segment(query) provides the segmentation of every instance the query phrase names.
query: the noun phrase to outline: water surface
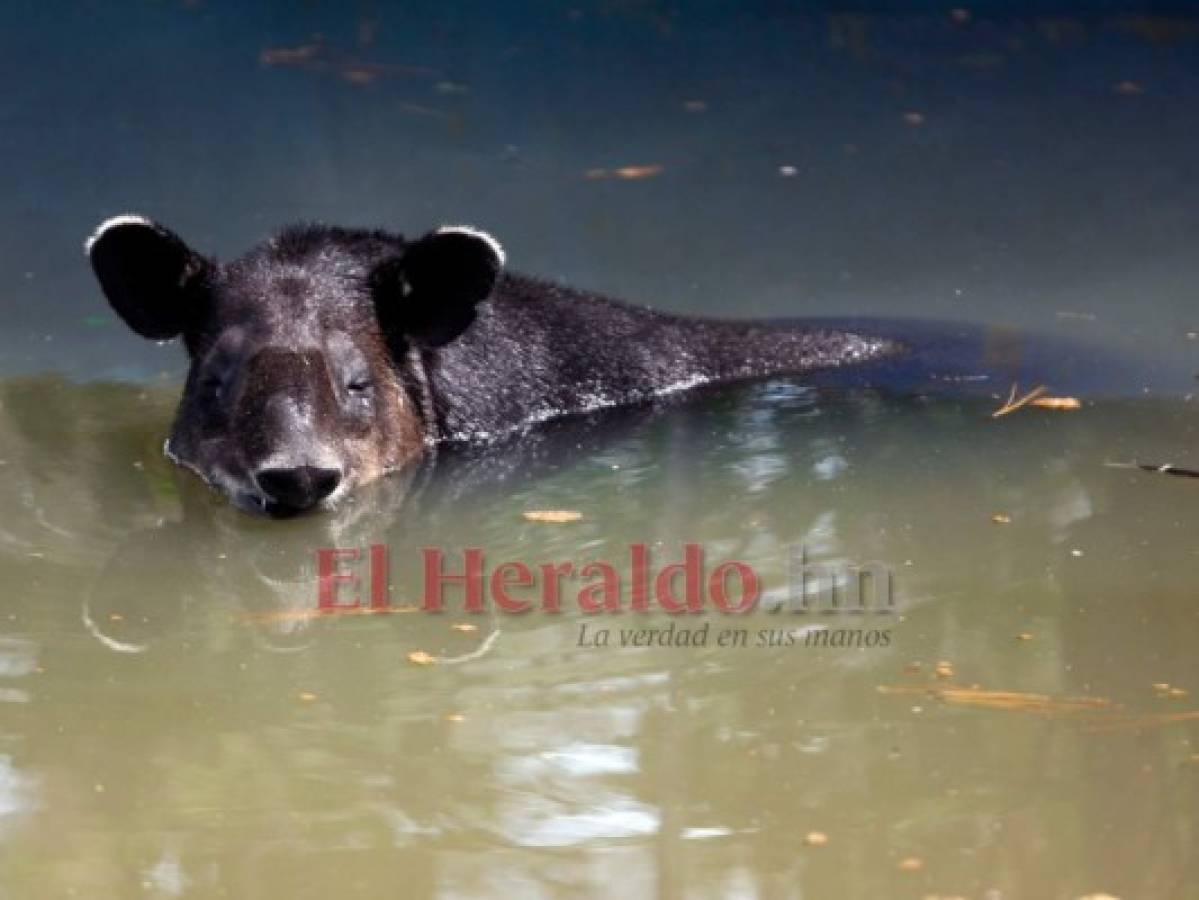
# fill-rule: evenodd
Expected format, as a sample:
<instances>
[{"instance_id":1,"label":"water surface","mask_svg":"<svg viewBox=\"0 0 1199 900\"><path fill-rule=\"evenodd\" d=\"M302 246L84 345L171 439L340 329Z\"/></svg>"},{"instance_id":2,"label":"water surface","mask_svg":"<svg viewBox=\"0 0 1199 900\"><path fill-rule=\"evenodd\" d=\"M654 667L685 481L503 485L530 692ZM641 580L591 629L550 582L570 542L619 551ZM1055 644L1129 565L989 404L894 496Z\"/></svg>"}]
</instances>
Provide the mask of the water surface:
<instances>
[{"instance_id":1,"label":"water surface","mask_svg":"<svg viewBox=\"0 0 1199 900\"><path fill-rule=\"evenodd\" d=\"M1109 466L1134 460L1199 468L1191 377L1197 370L1197 19L1105 3L1084 14L982 3L963 13L877 14L792 4L531 3L519 6L151 3L13 6L3 36L0 158L13 183L0 202L0 371L0 894L17 897L642 896L1187 898L1199 883L1197 480ZM517 268L677 310L736 315L863 315L969 320L1093 348L1089 363L1115 377L1073 412L1029 408L991 419L1008 384L935 393L812 390L788 379L711 390L664 404L542 428L495 448L467 448L377 485L331 515L265 522L231 509L160 454L178 389L181 350L137 341L107 310L78 250L95 221L129 208L160 217L200 248L229 257L282 221L303 218L413 230L464 220L495 230ZM687 542L753 567L771 597L785 592L796 547L820 565L878 562L893 574L895 612L719 615L524 613L419 612L422 548L483 549L489 564L608 561L627 574L630 544L645 544L657 566L681 559ZM390 612L315 617L317 548L389 548ZM621 627L745 628L750 647L620 647ZM875 647L828 646L812 635L885 630ZM579 646L580 624L614 630L609 647ZM526 522L536 509L580 511L571 525ZM643 179L611 174L623 166L662 166Z\"/></svg>"}]
</instances>

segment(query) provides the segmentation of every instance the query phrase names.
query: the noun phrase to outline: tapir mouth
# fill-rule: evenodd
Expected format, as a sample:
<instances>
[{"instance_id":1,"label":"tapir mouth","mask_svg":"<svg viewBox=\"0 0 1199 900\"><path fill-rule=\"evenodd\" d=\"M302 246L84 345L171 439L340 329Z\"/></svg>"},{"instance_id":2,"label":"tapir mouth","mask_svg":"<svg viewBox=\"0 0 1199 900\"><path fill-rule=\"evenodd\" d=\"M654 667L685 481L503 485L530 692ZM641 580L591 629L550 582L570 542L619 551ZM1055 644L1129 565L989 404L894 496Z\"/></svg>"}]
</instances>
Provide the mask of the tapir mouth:
<instances>
[{"instance_id":1,"label":"tapir mouth","mask_svg":"<svg viewBox=\"0 0 1199 900\"><path fill-rule=\"evenodd\" d=\"M305 505L297 505L271 500L263 500L261 510L269 517L275 519L288 519L315 512L325 507L323 501Z\"/></svg>"},{"instance_id":2,"label":"tapir mouth","mask_svg":"<svg viewBox=\"0 0 1199 900\"><path fill-rule=\"evenodd\" d=\"M247 512L273 519L287 519L317 512L328 507L325 501L300 505L274 500L255 492L246 490L239 491L230 498L235 506Z\"/></svg>"}]
</instances>

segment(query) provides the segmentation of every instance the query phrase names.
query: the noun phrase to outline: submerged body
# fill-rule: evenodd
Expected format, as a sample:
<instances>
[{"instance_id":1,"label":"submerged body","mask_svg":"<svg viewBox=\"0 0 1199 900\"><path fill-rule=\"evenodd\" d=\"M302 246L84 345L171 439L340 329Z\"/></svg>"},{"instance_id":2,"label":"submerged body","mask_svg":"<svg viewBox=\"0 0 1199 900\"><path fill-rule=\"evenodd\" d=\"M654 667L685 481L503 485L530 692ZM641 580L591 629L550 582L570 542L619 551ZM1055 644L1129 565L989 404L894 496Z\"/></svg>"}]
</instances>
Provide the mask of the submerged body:
<instances>
[{"instance_id":1,"label":"submerged body","mask_svg":"<svg viewBox=\"0 0 1199 900\"><path fill-rule=\"evenodd\" d=\"M467 227L442 228L412 241L386 232L307 226L288 229L237 259L224 264L196 253L170 231L139 216L122 216L103 222L86 247L109 302L135 332L158 341L181 336L191 359L189 372L166 452L245 509L281 516L336 502L354 488L407 465L441 442L492 439L559 416L634 403L704 385L753 378L800 375L806 383L925 390L937 388L1003 390L1029 369L1024 347L981 327L863 320L764 322L694 318L663 313L504 271L504 252L494 237ZM1041 356L1061 362L1064 352L1053 348Z\"/></svg>"},{"instance_id":2,"label":"submerged body","mask_svg":"<svg viewBox=\"0 0 1199 900\"><path fill-rule=\"evenodd\" d=\"M506 274L473 323L458 339L424 357L438 440L490 438L557 416L631 403L708 384L783 374L800 374L847 366L902 353L899 343L871 335L807 325L694 318L666 314L527 277Z\"/></svg>"},{"instance_id":3,"label":"submerged body","mask_svg":"<svg viewBox=\"0 0 1199 900\"><path fill-rule=\"evenodd\" d=\"M86 247L109 302L135 332L152 339L184 338L191 366L166 452L246 509L282 516L336 501L353 488L405 465L441 441L488 439L558 416L636 402L704 384L784 374L801 374L857 365L903 353L900 342L841 329L690 318L662 313L506 272L503 249L490 235L465 227L443 228L412 241L390 233L314 226L291 228L227 265L200 255L164 227L138 216L119 216L102 224Z\"/></svg>"}]
</instances>

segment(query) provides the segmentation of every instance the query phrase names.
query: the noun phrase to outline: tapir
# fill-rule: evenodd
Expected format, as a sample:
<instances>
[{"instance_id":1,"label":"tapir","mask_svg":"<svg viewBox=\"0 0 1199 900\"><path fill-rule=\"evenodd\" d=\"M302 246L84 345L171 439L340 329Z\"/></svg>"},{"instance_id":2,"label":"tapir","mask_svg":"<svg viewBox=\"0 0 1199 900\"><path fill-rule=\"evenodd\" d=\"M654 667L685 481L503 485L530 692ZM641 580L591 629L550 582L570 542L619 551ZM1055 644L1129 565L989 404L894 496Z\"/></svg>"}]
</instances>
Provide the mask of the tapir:
<instances>
[{"instance_id":1,"label":"tapir","mask_svg":"<svg viewBox=\"0 0 1199 900\"><path fill-rule=\"evenodd\" d=\"M1021 357L979 328L862 319L765 321L692 317L658 311L506 270L505 251L496 237L474 227L446 226L412 239L384 231L309 225L290 226L233 261L221 262L193 250L172 231L141 215L120 215L104 221L85 244L91 265L112 308L136 334L159 341L181 337L191 363L165 452L243 509L279 518L338 503L357 487L412 463L446 442L492 440L557 417L641 402L706 385L787 375L820 384L963 387L979 380L1000 391L997 372ZM1039 356L1062 361L1061 353L1043 348Z\"/></svg>"}]
</instances>

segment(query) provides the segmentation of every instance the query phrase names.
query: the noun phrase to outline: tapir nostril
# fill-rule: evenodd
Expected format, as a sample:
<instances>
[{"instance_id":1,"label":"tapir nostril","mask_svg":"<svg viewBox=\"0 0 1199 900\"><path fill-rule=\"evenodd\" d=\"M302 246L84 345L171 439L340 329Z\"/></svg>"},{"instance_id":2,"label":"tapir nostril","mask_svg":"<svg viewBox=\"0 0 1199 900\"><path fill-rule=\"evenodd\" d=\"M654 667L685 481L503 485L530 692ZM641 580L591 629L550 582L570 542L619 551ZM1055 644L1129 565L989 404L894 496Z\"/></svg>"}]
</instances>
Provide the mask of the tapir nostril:
<instances>
[{"instance_id":1,"label":"tapir nostril","mask_svg":"<svg viewBox=\"0 0 1199 900\"><path fill-rule=\"evenodd\" d=\"M274 504L296 511L307 509L315 505L335 491L341 480L340 470L308 466L291 468L270 468L257 471L255 480L260 488Z\"/></svg>"}]
</instances>

